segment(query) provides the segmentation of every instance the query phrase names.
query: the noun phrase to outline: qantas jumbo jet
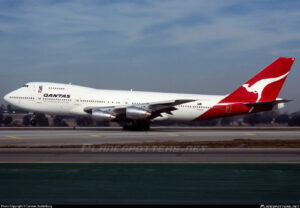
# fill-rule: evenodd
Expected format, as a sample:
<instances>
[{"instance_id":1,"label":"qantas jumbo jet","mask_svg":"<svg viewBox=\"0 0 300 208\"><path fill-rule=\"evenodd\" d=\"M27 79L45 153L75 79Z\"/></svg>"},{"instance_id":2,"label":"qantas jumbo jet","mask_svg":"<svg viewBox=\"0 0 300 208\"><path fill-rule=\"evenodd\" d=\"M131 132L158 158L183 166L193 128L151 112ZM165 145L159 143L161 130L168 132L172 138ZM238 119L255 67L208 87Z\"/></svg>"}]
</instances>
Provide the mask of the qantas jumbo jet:
<instances>
[{"instance_id":1,"label":"qantas jumbo jet","mask_svg":"<svg viewBox=\"0 0 300 208\"><path fill-rule=\"evenodd\" d=\"M151 122L166 120L179 121L193 121L216 118L259 112L282 108L288 100L281 99L277 97L295 59L291 58L280 57L240 87L230 94L218 96L214 95L186 94L133 91L105 90L96 89L74 85L45 82L30 82L24 85L20 88L6 95L3 100L15 106L30 112L54 115L90 116L94 119L105 121L112 121L119 122L126 129L139 130L148 130ZM31 121L32 126L36 124L35 114L33 114Z\"/></svg>"}]
</instances>

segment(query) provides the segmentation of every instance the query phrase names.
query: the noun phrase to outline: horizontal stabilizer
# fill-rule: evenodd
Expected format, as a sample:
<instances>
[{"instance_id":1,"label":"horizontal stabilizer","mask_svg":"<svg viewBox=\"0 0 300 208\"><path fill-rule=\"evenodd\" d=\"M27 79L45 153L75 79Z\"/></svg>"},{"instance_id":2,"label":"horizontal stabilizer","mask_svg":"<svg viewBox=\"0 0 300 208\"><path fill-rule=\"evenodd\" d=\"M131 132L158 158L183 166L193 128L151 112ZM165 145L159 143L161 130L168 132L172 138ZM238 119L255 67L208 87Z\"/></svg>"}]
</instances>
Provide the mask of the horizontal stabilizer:
<instances>
[{"instance_id":1,"label":"horizontal stabilizer","mask_svg":"<svg viewBox=\"0 0 300 208\"><path fill-rule=\"evenodd\" d=\"M271 101L258 102L252 103L242 103L245 105L253 107L264 106L271 106L281 103L286 103L291 101L293 100L275 100Z\"/></svg>"}]
</instances>

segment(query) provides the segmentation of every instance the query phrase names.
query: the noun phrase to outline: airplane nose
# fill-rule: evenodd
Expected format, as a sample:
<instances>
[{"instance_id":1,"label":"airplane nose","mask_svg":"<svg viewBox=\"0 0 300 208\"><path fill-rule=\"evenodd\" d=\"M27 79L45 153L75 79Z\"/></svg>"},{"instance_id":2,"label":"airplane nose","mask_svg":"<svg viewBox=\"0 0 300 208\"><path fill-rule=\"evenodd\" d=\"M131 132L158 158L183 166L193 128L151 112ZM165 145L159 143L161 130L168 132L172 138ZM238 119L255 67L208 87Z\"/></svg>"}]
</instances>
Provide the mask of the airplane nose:
<instances>
[{"instance_id":1,"label":"airplane nose","mask_svg":"<svg viewBox=\"0 0 300 208\"><path fill-rule=\"evenodd\" d=\"M9 102L9 94L6 94L3 99L7 102Z\"/></svg>"}]
</instances>

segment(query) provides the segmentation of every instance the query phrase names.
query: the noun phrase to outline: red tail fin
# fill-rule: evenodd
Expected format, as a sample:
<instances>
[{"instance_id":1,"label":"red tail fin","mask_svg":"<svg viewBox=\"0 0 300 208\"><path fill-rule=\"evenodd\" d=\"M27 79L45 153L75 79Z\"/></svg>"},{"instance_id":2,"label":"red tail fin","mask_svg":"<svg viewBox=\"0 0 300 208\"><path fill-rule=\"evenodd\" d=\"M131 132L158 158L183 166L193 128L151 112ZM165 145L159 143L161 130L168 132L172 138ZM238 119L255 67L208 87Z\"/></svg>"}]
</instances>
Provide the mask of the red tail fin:
<instances>
[{"instance_id":1,"label":"red tail fin","mask_svg":"<svg viewBox=\"0 0 300 208\"><path fill-rule=\"evenodd\" d=\"M271 101L276 99L288 74L295 59L296 58L290 58L280 57L252 78L247 82L225 98L219 103L243 102L256 102Z\"/></svg>"}]
</instances>

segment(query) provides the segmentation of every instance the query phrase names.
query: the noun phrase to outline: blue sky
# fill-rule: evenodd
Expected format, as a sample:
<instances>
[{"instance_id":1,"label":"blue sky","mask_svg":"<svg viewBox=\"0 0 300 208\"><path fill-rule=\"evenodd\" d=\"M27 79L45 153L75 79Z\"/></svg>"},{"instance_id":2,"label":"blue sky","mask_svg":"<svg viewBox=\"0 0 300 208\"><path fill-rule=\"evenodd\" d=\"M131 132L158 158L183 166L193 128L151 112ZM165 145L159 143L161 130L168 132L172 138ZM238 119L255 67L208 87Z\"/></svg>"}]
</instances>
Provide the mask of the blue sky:
<instances>
[{"instance_id":1,"label":"blue sky","mask_svg":"<svg viewBox=\"0 0 300 208\"><path fill-rule=\"evenodd\" d=\"M211 94L228 94L279 56L291 56L296 57L296 61L280 95L282 97L295 100L286 107L289 112L300 110L299 87L300 71L298 62L300 58L300 1L284 0L263 1L209 0L205 1L195 0L157 0L115 1L111 0L99 1L86 0L76 1L32 1L28 0L0 1L0 97L25 83L31 81L48 81L79 84L92 87L108 89L128 89L154 91Z\"/></svg>"}]
</instances>

